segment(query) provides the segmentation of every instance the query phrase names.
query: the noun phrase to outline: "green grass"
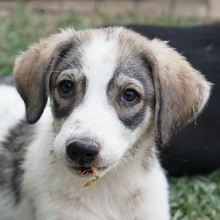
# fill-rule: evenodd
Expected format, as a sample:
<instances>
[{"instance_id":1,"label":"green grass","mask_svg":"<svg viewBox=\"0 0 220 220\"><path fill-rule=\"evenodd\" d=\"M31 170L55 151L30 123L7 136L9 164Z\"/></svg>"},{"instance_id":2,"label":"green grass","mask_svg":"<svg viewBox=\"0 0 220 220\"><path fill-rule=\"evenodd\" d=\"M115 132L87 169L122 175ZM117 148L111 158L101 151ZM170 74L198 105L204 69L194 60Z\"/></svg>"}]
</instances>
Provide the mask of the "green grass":
<instances>
[{"instance_id":1,"label":"green grass","mask_svg":"<svg viewBox=\"0 0 220 220\"><path fill-rule=\"evenodd\" d=\"M33 43L44 37L56 32L61 28L69 26L79 29L89 27L95 27L103 25L121 24L142 23L177 26L185 26L202 24L203 21L198 19L180 18L175 18L167 14L163 14L159 17L154 18L145 16L134 11L129 11L122 14L111 17L96 9L92 10L90 13L82 14L72 11L61 16L54 16L46 14L41 11L24 10L21 6L16 11L12 11L11 15L7 17L0 17L0 76L12 73L14 57L27 48L29 44ZM205 176L174 178L169 178L170 186L170 200L172 215L172 220L215 220L220 219L220 171L218 170Z\"/></svg>"},{"instance_id":2,"label":"green grass","mask_svg":"<svg viewBox=\"0 0 220 220\"><path fill-rule=\"evenodd\" d=\"M192 177L173 178L169 178L170 188L170 202L173 219L171 220L216 220L220 219L220 170L217 170L212 173L208 175L203 175Z\"/></svg>"}]
</instances>

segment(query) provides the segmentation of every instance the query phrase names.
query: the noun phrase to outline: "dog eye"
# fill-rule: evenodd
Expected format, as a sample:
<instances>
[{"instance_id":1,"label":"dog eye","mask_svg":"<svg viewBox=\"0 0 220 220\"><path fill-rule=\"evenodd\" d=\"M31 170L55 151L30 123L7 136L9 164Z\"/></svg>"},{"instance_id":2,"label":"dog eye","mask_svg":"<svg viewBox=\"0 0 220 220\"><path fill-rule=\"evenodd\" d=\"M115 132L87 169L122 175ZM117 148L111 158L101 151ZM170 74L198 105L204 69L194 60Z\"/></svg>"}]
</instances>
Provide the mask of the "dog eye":
<instances>
[{"instance_id":1,"label":"dog eye","mask_svg":"<svg viewBox=\"0 0 220 220\"><path fill-rule=\"evenodd\" d=\"M137 101L138 97L138 94L136 93L137 92L131 89L126 89L128 90L125 90L121 98L121 100L129 103L135 103L133 102Z\"/></svg>"},{"instance_id":2,"label":"dog eye","mask_svg":"<svg viewBox=\"0 0 220 220\"><path fill-rule=\"evenodd\" d=\"M72 94L73 90L73 86L72 82L68 81L64 81L62 82L61 82L60 86L60 90L62 93L63 94Z\"/></svg>"}]
</instances>

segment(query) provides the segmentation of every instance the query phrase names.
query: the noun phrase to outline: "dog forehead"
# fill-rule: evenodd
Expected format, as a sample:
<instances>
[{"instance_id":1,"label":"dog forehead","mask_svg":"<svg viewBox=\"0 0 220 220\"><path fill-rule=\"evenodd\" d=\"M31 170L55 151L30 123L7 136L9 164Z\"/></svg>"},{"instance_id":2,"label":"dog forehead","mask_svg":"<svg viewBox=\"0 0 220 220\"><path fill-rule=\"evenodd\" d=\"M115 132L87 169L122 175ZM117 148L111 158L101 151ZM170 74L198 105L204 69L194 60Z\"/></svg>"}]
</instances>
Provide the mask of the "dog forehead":
<instances>
[{"instance_id":1,"label":"dog forehead","mask_svg":"<svg viewBox=\"0 0 220 220\"><path fill-rule=\"evenodd\" d=\"M84 48L82 60L82 65L84 74L86 75L88 79L102 79L103 81L104 77L108 82L112 76L114 73L114 69L116 68L118 59L119 49L118 39L115 37L111 37L111 38L104 32L92 32L91 40Z\"/></svg>"},{"instance_id":2,"label":"dog forehead","mask_svg":"<svg viewBox=\"0 0 220 220\"><path fill-rule=\"evenodd\" d=\"M74 38L72 46L68 49L66 54L63 55L62 60L57 67L58 72L67 69L76 69L83 74L89 83L98 86L96 87L104 86L106 87L108 82L120 72L132 78L137 78L142 80L145 75L143 69L144 65L142 52L140 44L141 44L140 40L138 35L129 30L125 29L121 27L115 27L113 28L107 28L99 29L85 30L74 32Z\"/></svg>"},{"instance_id":3,"label":"dog forehead","mask_svg":"<svg viewBox=\"0 0 220 220\"><path fill-rule=\"evenodd\" d=\"M112 29L100 29L91 31L89 39L82 47L81 61L83 72L88 79L96 80L100 81L105 79L107 83L111 78L113 78L116 71L120 70L125 73L126 72L130 72L130 77L135 77L134 75L141 73L140 69L143 63L141 57L140 45L137 43L138 35L136 40L130 31L123 28L114 28ZM133 70L138 69L138 71L134 71L130 70L131 66Z\"/></svg>"}]
</instances>

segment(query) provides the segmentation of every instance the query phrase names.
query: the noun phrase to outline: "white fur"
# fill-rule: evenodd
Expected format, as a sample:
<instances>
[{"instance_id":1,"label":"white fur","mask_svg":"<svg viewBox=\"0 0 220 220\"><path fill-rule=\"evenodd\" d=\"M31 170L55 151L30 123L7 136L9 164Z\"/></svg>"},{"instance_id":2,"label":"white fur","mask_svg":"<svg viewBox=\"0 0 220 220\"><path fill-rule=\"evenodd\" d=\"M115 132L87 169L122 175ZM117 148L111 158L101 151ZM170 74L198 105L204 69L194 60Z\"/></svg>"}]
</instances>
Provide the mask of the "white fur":
<instances>
[{"instance_id":1,"label":"white fur","mask_svg":"<svg viewBox=\"0 0 220 220\"><path fill-rule=\"evenodd\" d=\"M1 85L0 88L0 95L1 93L0 100L0 119L1 123L0 124L0 141L3 141L5 137L8 133L8 130L15 125L19 119L25 117L25 108L24 104L20 98L20 97L15 88L11 86Z\"/></svg>"},{"instance_id":2,"label":"white fur","mask_svg":"<svg viewBox=\"0 0 220 220\"><path fill-rule=\"evenodd\" d=\"M117 59L117 47L113 41L106 43L103 36L95 37L90 45L85 49L83 70L89 81L83 103L76 107L67 120L63 122L58 134L55 136L52 125L53 119L49 105L47 106L41 118L36 124L37 135L27 150L23 167L25 171L24 178L22 185L24 200L27 206L19 206L21 213L33 206L34 213L22 216L18 214L17 218L12 217L2 217L1 220L33 220L120 220L169 220L169 215L167 181L159 164L155 151L150 159L150 165L149 169L144 168L141 162L147 155L144 154L147 147L154 146L154 137L143 138L143 132L145 132L152 114L150 108L146 108L146 117L144 121L138 128L133 131L126 128L118 118L116 111L108 102L106 94L106 87L113 74ZM95 177L82 177L78 175L76 171L69 172L65 164L65 145L66 141L72 138L81 136L86 134L87 137L95 137L101 144L100 152L98 157L99 167L109 167L99 173L100 179L87 188L81 187L87 182ZM13 112L2 111L0 120L4 121L4 126L11 126L8 119L4 120L8 113L10 113L14 124L24 116L24 109L22 101L14 91L13 92L11 101L0 99L1 105L10 108L11 104L22 106L18 114ZM134 156L124 156L125 152L142 136L142 141L139 145L139 152ZM4 91L12 89L10 88L2 87ZM56 157L50 152L54 150ZM0 129L2 132L2 124L0 122ZM7 129L5 129L3 136L7 133Z\"/></svg>"}]
</instances>

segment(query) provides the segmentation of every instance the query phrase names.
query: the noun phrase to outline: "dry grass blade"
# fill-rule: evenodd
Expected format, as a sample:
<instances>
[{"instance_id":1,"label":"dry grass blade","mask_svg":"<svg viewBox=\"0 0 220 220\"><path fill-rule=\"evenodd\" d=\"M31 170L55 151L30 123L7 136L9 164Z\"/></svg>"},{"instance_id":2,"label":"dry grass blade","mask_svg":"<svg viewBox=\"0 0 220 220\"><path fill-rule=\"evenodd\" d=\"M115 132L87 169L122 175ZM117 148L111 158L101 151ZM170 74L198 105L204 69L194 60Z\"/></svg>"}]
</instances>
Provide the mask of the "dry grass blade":
<instances>
[{"instance_id":1,"label":"dry grass blade","mask_svg":"<svg viewBox=\"0 0 220 220\"><path fill-rule=\"evenodd\" d=\"M96 178L92 180L83 185L83 187L88 187L92 184L99 179L98 170L96 167L91 167L92 172L95 177Z\"/></svg>"}]
</instances>

